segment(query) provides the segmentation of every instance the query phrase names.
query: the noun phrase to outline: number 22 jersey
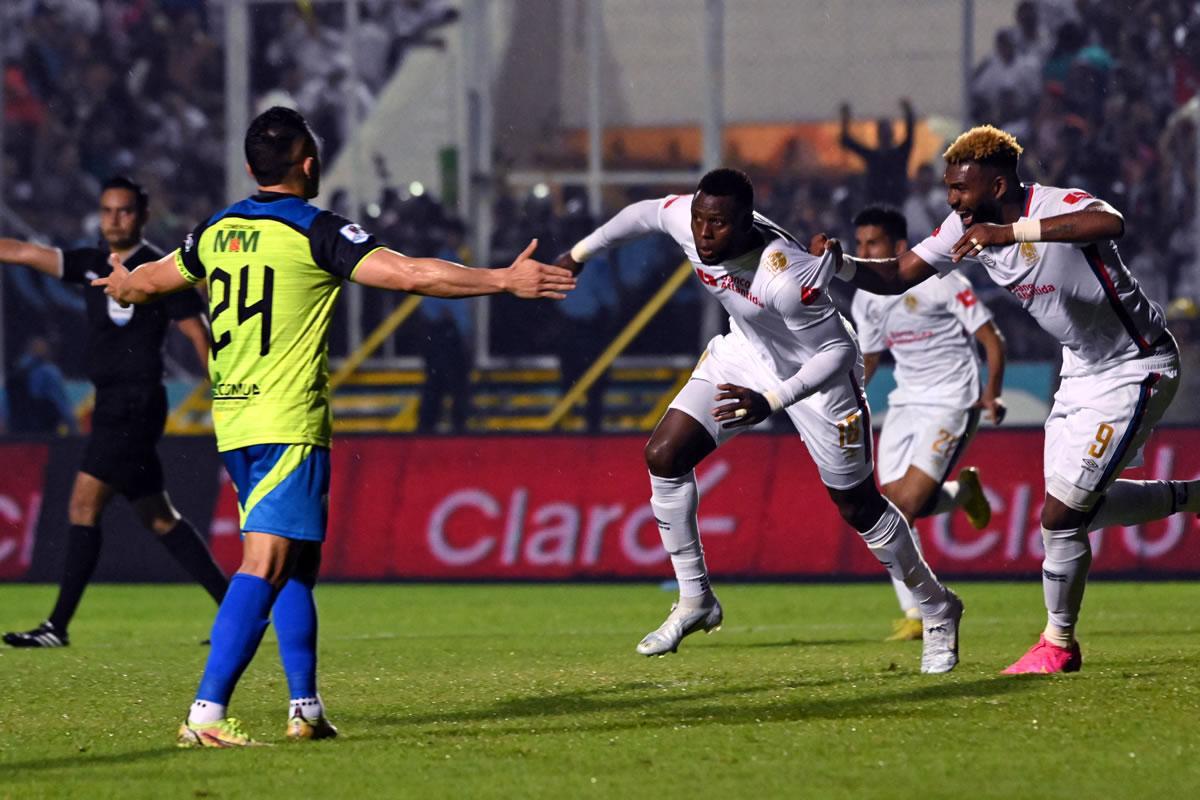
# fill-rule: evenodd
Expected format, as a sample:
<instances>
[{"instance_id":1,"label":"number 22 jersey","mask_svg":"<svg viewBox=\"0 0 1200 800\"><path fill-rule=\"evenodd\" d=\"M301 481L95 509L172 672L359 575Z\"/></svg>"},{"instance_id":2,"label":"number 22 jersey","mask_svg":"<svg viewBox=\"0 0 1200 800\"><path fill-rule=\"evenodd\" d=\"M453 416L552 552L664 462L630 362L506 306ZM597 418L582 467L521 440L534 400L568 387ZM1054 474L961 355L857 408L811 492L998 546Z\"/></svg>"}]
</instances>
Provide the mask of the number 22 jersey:
<instances>
[{"instance_id":1,"label":"number 22 jersey","mask_svg":"<svg viewBox=\"0 0 1200 800\"><path fill-rule=\"evenodd\" d=\"M209 369L212 384L213 418L219 452L259 444L308 444L329 447L332 433L327 345L329 327L343 280L351 278L359 264L382 245L358 225L290 194L258 193L229 207L197 226L175 255L178 270L190 284L207 279L212 342Z\"/></svg>"}]
</instances>

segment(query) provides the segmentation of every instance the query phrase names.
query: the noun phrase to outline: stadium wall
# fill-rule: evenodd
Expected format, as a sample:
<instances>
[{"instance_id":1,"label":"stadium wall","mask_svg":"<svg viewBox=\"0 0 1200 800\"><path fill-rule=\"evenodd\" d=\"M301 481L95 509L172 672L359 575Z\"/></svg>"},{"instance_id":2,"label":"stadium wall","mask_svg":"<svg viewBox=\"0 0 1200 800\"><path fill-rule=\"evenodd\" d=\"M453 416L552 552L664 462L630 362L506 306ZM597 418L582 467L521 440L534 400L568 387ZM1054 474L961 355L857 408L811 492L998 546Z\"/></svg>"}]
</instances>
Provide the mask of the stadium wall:
<instances>
[{"instance_id":1,"label":"stadium wall","mask_svg":"<svg viewBox=\"0 0 1200 800\"><path fill-rule=\"evenodd\" d=\"M336 443L323 576L335 580L494 580L660 579L670 575L649 504L640 436L550 437L344 437ZM710 567L723 578L828 580L879 577L880 569L856 535L837 517L797 436L747 434L723 448L697 471L702 496L700 520ZM1040 574L1041 431L1028 429L981 432L968 459L980 466L996 513L987 531L973 531L960 515L946 515L920 524L925 553L940 575L1031 578ZM67 497L82 448L79 440L0 443L0 457L13 466L0 480L0 580L56 581L61 567ZM209 438L171 438L161 445L171 497L201 530L209 530L214 551L227 571L236 567L240 553L236 499ZM1142 527L1104 529L1093 534L1096 574L1148 577L1200 576L1200 524L1194 516L1177 515L1170 520ZM115 503L104 519L106 545L97 578L112 581L170 581L186 579L147 532L141 531L125 503ZM1148 478L1200 478L1200 429L1162 429L1150 441L1145 468L1134 473Z\"/></svg>"}]
</instances>

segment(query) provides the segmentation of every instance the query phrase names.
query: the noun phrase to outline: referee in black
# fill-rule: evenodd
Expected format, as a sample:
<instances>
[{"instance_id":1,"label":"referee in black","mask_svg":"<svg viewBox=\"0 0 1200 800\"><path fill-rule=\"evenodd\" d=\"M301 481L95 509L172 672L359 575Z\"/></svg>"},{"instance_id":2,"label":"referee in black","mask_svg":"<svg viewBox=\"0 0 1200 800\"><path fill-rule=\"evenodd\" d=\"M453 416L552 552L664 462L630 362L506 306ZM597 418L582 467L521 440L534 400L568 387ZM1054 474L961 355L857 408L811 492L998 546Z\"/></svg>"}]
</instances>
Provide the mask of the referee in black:
<instances>
[{"instance_id":1,"label":"referee in black","mask_svg":"<svg viewBox=\"0 0 1200 800\"><path fill-rule=\"evenodd\" d=\"M164 254L141 237L148 215L148 194L127 177L113 177L103 185L100 200L101 246L64 251L11 239L0 239L0 262L20 264L84 288L88 329L86 361L95 392L92 430L70 499L66 562L57 601L48 619L30 632L6 632L2 641L14 647L60 647L69 644L68 627L98 561L102 538L100 523L103 511L116 493L128 498L143 524L219 604L228 582L195 528L176 511L164 489L163 470L155 447L164 430L168 410L162 378L164 368L162 350L169 323L173 321L193 345L202 364L207 364L209 341L204 300L192 289L150 305L121 307L89 282L110 273L109 254L118 254L129 267L159 259Z\"/></svg>"}]
</instances>

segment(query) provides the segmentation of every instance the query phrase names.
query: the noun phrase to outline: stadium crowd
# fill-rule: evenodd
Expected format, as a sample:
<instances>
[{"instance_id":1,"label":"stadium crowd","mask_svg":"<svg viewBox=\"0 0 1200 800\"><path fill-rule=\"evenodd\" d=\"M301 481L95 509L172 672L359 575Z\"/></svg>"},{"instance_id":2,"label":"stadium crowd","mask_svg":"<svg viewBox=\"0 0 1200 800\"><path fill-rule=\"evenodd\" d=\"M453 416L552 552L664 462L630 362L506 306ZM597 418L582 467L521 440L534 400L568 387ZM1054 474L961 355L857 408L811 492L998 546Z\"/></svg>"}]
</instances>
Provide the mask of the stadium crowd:
<instances>
[{"instance_id":1,"label":"stadium crowd","mask_svg":"<svg viewBox=\"0 0 1200 800\"><path fill-rule=\"evenodd\" d=\"M20 0L7 10L28 24L5 26L7 201L32 227L62 244L90 240L97 183L110 173L129 172L146 184L153 202L150 237L175 242L196 217L219 204L222 195L222 52L218 35L220 6L193 0ZM1197 193L1195 123L1200 83L1200 5L1190 0L1132 0L1118 5L1097 0L1022 0L1012 26L996 33L994 50L980 62L971 85L971 121L994 123L1014 133L1027 148L1022 167L1027 180L1084 188L1112 202L1129 221L1122 252L1151 297L1190 320L1196 305L1171 300L1200 297L1193 243ZM271 27L273 46L255 51L250 75L260 107L281 102L304 110L334 152L346 138L346 97L366 108L411 44L437 44L436 30L456 16L447 3L432 0L395 3L367 0L361 6L355 86L344 61L310 54L341 50L343 11L339 4L285 5L283 13L253 14L253 24ZM946 213L940 163L912 164L902 131L894 144L908 167L883 181L875 172L888 169L889 159L865 155L861 174L820 172L787 149L768 164L745 163L732 151L726 158L753 176L762 212L799 234L825 230L853 242L850 219L884 187L909 218L911 241L920 240ZM536 235L543 243L537 255L548 261L590 226L580 186L556 196L502 192L497 200L493 260L500 264ZM428 193L411 197L391 188L362 214L385 241L412 255L434 255L460 249L460 220ZM646 262L669 268L676 257L670 245L654 241L633 245L610 258L615 292L581 284L577 305L562 310L567 317L582 313L599 336L639 307L654 289L656 272ZM498 353L553 352L562 321L555 312L508 314L500 301L491 317L493 349ZM1008 330L1012 357L1054 359L1058 349L985 278L976 281ZM691 352L698 334L700 292L683 291L655 324L657 351ZM661 187L635 187L608 201L614 206L661 191ZM669 147L660 166L678 168L678 151Z\"/></svg>"}]
</instances>

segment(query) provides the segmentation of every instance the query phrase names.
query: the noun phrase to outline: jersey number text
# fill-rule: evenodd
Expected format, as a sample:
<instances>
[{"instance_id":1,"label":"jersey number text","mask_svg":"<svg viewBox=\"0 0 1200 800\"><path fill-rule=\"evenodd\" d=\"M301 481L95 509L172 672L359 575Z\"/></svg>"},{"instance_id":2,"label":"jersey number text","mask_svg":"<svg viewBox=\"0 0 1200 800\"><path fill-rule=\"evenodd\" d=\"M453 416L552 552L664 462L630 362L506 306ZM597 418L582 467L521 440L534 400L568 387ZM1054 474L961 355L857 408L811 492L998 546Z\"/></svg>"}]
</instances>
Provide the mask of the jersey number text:
<instances>
[{"instance_id":1,"label":"jersey number text","mask_svg":"<svg viewBox=\"0 0 1200 800\"><path fill-rule=\"evenodd\" d=\"M270 266L263 267L263 281L260 299L252 304L248 303L248 285L250 277L250 265L245 265L238 271L237 310L237 322L239 326L255 316L261 316L260 327L260 356L267 356L270 350L274 271ZM210 296L216 299L218 283L222 286L220 300L212 305L210 321L214 331L219 317L230 308L232 275L221 268L213 268L208 277ZM212 351L214 360L218 357L220 350L231 343L231 332L227 330L218 335L212 333Z\"/></svg>"}]
</instances>

